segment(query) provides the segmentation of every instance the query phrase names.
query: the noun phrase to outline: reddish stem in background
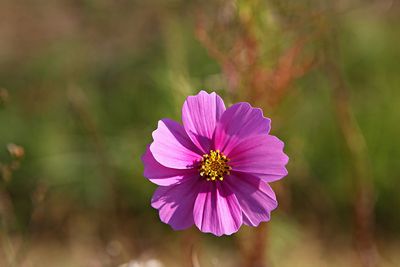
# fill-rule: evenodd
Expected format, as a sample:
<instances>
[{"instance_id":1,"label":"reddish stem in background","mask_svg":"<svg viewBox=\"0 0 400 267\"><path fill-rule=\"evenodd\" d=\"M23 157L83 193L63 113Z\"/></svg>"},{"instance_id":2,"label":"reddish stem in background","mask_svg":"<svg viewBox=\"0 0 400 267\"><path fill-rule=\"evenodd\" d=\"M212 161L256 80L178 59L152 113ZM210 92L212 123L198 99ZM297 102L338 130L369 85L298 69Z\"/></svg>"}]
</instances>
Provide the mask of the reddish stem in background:
<instances>
[{"instance_id":1,"label":"reddish stem in background","mask_svg":"<svg viewBox=\"0 0 400 267\"><path fill-rule=\"evenodd\" d=\"M250 251L249 250L245 258L244 267L265 267L269 266L268 261L269 258L267 254L268 248L269 227L268 223L261 223L255 231L253 231L253 241L254 243Z\"/></svg>"},{"instance_id":2,"label":"reddish stem in background","mask_svg":"<svg viewBox=\"0 0 400 267\"><path fill-rule=\"evenodd\" d=\"M374 190L372 172L369 161L368 155L368 151L365 139L353 115L348 95L349 89L337 64L330 58L328 58L325 67L326 73L332 85L333 90L332 94L337 122L341 132L351 164L350 165L353 181L353 185L355 192L353 200L354 222L354 239L355 247L363 267L373 267L378 265L378 255L374 240Z\"/></svg>"}]
</instances>

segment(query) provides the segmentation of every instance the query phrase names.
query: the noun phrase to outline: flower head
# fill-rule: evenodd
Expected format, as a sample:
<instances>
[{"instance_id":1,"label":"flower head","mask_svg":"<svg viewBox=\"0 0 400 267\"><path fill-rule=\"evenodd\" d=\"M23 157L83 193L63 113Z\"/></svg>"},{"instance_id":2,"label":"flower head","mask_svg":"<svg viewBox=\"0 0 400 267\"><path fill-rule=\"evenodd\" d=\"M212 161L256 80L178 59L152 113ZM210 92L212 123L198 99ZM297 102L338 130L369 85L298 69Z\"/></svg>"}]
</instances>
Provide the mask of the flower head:
<instances>
[{"instance_id":1,"label":"flower head","mask_svg":"<svg viewBox=\"0 0 400 267\"><path fill-rule=\"evenodd\" d=\"M248 103L237 103L226 109L223 100L215 93L209 94L203 91L195 96L189 96L183 105L182 114L183 125L169 119L163 119L158 122L158 127L153 133L153 141L148 147L142 158L144 165L144 176L159 186L152 197L152 206L159 210L160 219L176 230L188 228L194 224L203 232L208 232L218 236L236 233L242 224L257 226L260 222L269 221L271 211L277 207L276 196L268 183L282 178L287 175L286 165L289 157L283 152L284 143L270 133L270 119L263 116L261 109L251 107Z\"/></svg>"}]
</instances>

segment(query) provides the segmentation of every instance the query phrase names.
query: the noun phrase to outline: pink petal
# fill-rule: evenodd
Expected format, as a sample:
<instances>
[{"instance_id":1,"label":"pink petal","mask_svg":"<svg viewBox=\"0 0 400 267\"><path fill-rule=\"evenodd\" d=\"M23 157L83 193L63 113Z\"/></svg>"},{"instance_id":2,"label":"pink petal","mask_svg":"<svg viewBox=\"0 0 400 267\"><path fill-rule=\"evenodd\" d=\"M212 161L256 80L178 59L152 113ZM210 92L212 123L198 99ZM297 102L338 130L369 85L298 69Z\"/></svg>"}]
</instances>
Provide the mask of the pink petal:
<instances>
[{"instance_id":1,"label":"pink petal","mask_svg":"<svg viewBox=\"0 0 400 267\"><path fill-rule=\"evenodd\" d=\"M175 230L180 230L188 228L194 224L193 215L193 209L199 187L199 179L189 179L182 183L169 186L162 186L158 187L153 196L152 201L152 207L159 210L159 216L161 221L171 226Z\"/></svg>"},{"instance_id":2,"label":"pink petal","mask_svg":"<svg viewBox=\"0 0 400 267\"><path fill-rule=\"evenodd\" d=\"M214 92L210 94L202 90L200 93L194 96L189 96L184 103L182 110L182 122L187 133L193 142L199 148L205 153L208 153L211 147L211 142L217 122L225 110L225 106L223 100Z\"/></svg>"},{"instance_id":3,"label":"pink petal","mask_svg":"<svg viewBox=\"0 0 400 267\"><path fill-rule=\"evenodd\" d=\"M144 165L144 177L148 178L152 182L158 185L163 186L168 186L182 181L186 179L192 178L194 176L198 176L198 171L195 169L190 169L186 170L182 169L176 169L168 168L162 165L156 161L148 146L145 153L142 157L142 161Z\"/></svg>"},{"instance_id":4,"label":"pink petal","mask_svg":"<svg viewBox=\"0 0 400 267\"><path fill-rule=\"evenodd\" d=\"M253 176L242 174L238 175L232 174L224 180L237 198L242 210L243 218L243 222L247 225L254 226L258 226L260 222L266 221L270 221L270 212L277 207L277 203L275 194L270 186L265 182Z\"/></svg>"},{"instance_id":5,"label":"pink petal","mask_svg":"<svg viewBox=\"0 0 400 267\"><path fill-rule=\"evenodd\" d=\"M229 164L232 168L233 171L248 173L260 178L267 182L272 182L280 179L287 175L287 171L285 166L288 162L288 156L283 151L284 143L276 137L271 135L257 135L243 140L234 148L227 155L230 160Z\"/></svg>"},{"instance_id":6,"label":"pink petal","mask_svg":"<svg viewBox=\"0 0 400 267\"><path fill-rule=\"evenodd\" d=\"M262 110L258 108L254 108L249 104L244 102L242 103L238 103L233 105L226 110L221 117L217 125L215 132L215 148L220 150L227 154L244 138L247 138L255 135L264 134L268 134L270 130L270 119L263 116Z\"/></svg>"},{"instance_id":7,"label":"pink petal","mask_svg":"<svg viewBox=\"0 0 400 267\"><path fill-rule=\"evenodd\" d=\"M242 223L242 213L236 196L227 188L223 186L223 182L205 182L202 183L200 191L195 202L193 214L196 226L203 232L207 232L212 233L217 236L220 236L224 234L229 235L238 231Z\"/></svg>"},{"instance_id":8,"label":"pink petal","mask_svg":"<svg viewBox=\"0 0 400 267\"><path fill-rule=\"evenodd\" d=\"M183 127L178 123L169 119L164 119L159 121L157 129L152 133L154 141L150 146L150 150L157 162L166 167L178 169L189 169L193 167L194 163L200 159L202 154L194 145L187 135Z\"/></svg>"}]
</instances>

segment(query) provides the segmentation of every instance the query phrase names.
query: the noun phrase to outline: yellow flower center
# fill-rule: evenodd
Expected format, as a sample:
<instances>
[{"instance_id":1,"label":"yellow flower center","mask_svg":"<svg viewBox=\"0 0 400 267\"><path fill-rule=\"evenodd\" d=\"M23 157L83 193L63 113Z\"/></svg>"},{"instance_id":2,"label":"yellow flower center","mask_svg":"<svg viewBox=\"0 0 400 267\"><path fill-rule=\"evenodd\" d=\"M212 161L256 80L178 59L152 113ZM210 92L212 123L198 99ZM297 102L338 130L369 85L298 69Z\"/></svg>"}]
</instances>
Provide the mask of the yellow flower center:
<instances>
[{"instance_id":1,"label":"yellow flower center","mask_svg":"<svg viewBox=\"0 0 400 267\"><path fill-rule=\"evenodd\" d=\"M228 175L230 174L230 170L233 169L226 163L230 160L218 150L210 150L210 154L204 154L202 158L201 163L199 168L200 176L204 177L207 181L213 181L217 180L217 179L221 181L224 179L224 175Z\"/></svg>"}]
</instances>

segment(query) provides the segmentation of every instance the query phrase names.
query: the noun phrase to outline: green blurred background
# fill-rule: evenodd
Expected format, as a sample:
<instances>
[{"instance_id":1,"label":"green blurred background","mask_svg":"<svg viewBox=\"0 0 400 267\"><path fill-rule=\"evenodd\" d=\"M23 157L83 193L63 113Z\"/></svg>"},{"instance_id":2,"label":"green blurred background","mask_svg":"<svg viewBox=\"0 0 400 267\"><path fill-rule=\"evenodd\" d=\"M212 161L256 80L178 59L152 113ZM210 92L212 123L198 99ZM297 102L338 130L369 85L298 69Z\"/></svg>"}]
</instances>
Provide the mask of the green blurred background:
<instances>
[{"instance_id":1,"label":"green blurred background","mask_svg":"<svg viewBox=\"0 0 400 267\"><path fill-rule=\"evenodd\" d=\"M0 266L291 266L400 266L400 89L400 5L394 1L323 1L260 1L229 0L212 1L152 0L148 1L64 0L53 1L1 0L0 5L0 207L1 224ZM273 184L280 204L269 223L258 229L244 227L234 236L218 238L191 229L177 233L159 221L157 211L150 207L150 199L156 187L142 176L143 168L140 158L159 119L167 117L180 120L180 109L187 95L195 94L202 89L219 93L228 104L238 101L247 101L262 108L273 123L272 133L283 139L290 159L287 178Z\"/></svg>"}]
</instances>

